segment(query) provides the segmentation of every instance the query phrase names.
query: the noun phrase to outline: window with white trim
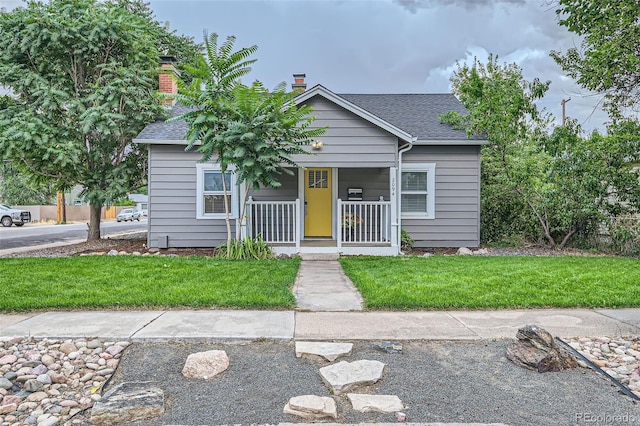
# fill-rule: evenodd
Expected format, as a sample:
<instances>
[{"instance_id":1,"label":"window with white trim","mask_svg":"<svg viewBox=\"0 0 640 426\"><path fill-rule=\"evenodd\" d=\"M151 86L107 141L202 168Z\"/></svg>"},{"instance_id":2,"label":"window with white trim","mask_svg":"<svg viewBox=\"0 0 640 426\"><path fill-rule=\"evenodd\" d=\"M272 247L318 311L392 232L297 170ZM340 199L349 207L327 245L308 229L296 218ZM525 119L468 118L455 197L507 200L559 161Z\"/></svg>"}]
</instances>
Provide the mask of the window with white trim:
<instances>
[{"instance_id":1,"label":"window with white trim","mask_svg":"<svg viewBox=\"0 0 640 426\"><path fill-rule=\"evenodd\" d=\"M237 217L237 190L234 173L229 171L222 173L219 166L211 164L197 164L197 200L196 204L197 212L196 219L221 219L225 218L225 205L223 179L224 177L230 211L230 217Z\"/></svg>"},{"instance_id":2,"label":"window with white trim","mask_svg":"<svg viewBox=\"0 0 640 426\"><path fill-rule=\"evenodd\" d=\"M435 219L435 163L406 163L402 165L401 188L401 210L403 218L414 218Z\"/></svg>"}]
</instances>

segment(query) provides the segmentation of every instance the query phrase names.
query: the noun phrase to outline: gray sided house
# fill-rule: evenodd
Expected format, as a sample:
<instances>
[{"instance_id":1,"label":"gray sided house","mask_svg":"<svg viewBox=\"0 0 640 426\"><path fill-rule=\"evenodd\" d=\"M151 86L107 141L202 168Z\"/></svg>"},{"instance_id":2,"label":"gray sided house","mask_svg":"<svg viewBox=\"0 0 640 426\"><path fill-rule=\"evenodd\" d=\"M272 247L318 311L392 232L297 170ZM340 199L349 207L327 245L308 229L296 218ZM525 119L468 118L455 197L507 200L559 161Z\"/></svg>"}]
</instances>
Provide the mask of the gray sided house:
<instances>
[{"instance_id":1,"label":"gray sided house","mask_svg":"<svg viewBox=\"0 0 640 426\"><path fill-rule=\"evenodd\" d=\"M335 94L320 84L297 95L296 103L312 106L316 117L314 126L327 128L326 134L307 147L312 155L299 155L293 160L304 168L293 170L293 176L283 176L281 189L263 188L251 194L243 235L253 237L260 235L279 253L329 253L397 255L400 251L400 229L407 231L419 247L478 247L480 236L480 149L485 140L467 138L465 133L440 122L438 115L450 111L465 111L458 100L450 94ZM134 141L148 146L149 247L213 247L226 240L221 174L215 162L200 164L201 155L194 150L185 151L186 123L158 121L147 126ZM232 216L239 215L241 187L232 174L226 178L233 189L231 196ZM185 110L177 104L173 109L174 116Z\"/></svg>"}]
</instances>

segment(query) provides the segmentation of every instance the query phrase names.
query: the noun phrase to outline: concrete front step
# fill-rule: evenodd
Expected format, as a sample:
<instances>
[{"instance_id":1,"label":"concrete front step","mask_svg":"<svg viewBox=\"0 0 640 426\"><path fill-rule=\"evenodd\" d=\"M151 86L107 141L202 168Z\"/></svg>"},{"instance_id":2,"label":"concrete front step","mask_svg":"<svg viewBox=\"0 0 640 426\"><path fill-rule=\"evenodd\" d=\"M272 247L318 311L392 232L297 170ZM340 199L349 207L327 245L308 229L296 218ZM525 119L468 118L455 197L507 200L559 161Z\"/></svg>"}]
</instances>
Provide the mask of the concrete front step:
<instances>
[{"instance_id":1,"label":"concrete front step","mask_svg":"<svg viewBox=\"0 0 640 426\"><path fill-rule=\"evenodd\" d=\"M334 261L339 259L339 254L335 253L301 253L300 258L304 261Z\"/></svg>"}]
</instances>

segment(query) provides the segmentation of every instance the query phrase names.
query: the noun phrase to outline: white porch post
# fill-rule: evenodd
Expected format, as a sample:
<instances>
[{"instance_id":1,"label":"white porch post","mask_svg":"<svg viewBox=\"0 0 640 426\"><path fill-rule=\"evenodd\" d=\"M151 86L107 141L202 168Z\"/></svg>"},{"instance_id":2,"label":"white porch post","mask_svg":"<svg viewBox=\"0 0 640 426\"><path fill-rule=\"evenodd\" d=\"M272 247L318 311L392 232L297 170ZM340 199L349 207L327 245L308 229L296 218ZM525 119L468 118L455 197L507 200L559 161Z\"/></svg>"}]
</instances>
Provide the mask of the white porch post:
<instances>
[{"instance_id":1,"label":"white porch post","mask_svg":"<svg viewBox=\"0 0 640 426\"><path fill-rule=\"evenodd\" d=\"M398 210L399 212L398 203L399 203L397 177L397 168L391 167L389 171L389 188L391 207L390 219L391 227L391 247L398 251L399 242L398 244L399 232L400 234L398 219Z\"/></svg>"},{"instance_id":2,"label":"white porch post","mask_svg":"<svg viewBox=\"0 0 640 426\"><path fill-rule=\"evenodd\" d=\"M342 246L342 200L338 197L337 202L336 226L337 250L340 254Z\"/></svg>"},{"instance_id":3,"label":"white porch post","mask_svg":"<svg viewBox=\"0 0 640 426\"><path fill-rule=\"evenodd\" d=\"M301 200L296 198L295 207L295 214L294 233L296 252L300 252L301 240L300 236L301 232Z\"/></svg>"}]
</instances>

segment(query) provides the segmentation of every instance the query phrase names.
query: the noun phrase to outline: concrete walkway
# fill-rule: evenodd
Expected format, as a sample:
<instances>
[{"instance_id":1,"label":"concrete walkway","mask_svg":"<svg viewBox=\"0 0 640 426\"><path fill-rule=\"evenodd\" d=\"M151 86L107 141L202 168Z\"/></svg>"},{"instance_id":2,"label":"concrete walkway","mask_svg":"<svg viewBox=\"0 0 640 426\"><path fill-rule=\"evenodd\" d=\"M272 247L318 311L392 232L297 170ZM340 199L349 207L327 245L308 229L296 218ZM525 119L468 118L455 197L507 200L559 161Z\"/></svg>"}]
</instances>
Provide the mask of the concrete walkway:
<instances>
[{"instance_id":1,"label":"concrete walkway","mask_svg":"<svg viewBox=\"0 0 640 426\"><path fill-rule=\"evenodd\" d=\"M333 312L350 311L362 311L363 299L351 281L344 273L339 262L337 254L302 254L302 260L293 290L297 303L297 309L303 311L329 311Z\"/></svg>"},{"instance_id":2,"label":"concrete walkway","mask_svg":"<svg viewBox=\"0 0 640 426\"><path fill-rule=\"evenodd\" d=\"M108 340L162 341L246 341L264 338L278 340L423 340L427 339L469 341L488 339L515 338L517 329L529 323L537 324L559 337L631 336L640 334L640 309L600 310L578 309L539 309L533 310L397 312L319 312L219 310L177 311L51 312L13 315L0 314L0 339L22 336L65 338L96 337Z\"/></svg>"}]
</instances>

